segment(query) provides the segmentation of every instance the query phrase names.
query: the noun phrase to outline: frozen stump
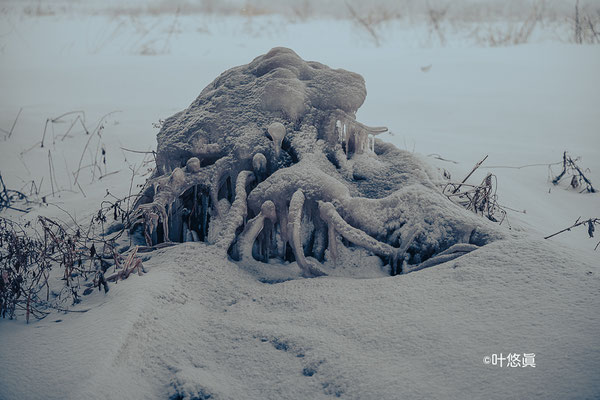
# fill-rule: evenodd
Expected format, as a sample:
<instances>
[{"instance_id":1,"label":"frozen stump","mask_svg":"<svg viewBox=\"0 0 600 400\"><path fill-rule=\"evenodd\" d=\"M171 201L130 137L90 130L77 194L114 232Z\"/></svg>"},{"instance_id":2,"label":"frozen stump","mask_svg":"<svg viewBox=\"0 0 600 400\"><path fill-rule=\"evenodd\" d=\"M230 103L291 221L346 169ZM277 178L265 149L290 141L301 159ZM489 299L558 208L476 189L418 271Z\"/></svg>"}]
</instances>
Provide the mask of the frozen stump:
<instances>
[{"instance_id":1,"label":"frozen stump","mask_svg":"<svg viewBox=\"0 0 600 400\"><path fill-rule=\"evenodd\" d=\"M208 85L188 108L167 119L158 135L157 166L136 206L131 231L141 230L148 246L166 242L204 241L224 249L234 259L247 263L297 262L305 277L323 275L318 264L326 261L335 264L341 252L359 248L379 257L392 275L414 271L459 257L503 236L498 227L451 202L434 184L438 174L416 157L376 138L386 127L369 127L355 120L355 114L366 98L365 81L360 75L341 69L332 69L317 62L303 60L289 48L275 48L251 62L228 70Z\"/></svg>"}]
</instances>

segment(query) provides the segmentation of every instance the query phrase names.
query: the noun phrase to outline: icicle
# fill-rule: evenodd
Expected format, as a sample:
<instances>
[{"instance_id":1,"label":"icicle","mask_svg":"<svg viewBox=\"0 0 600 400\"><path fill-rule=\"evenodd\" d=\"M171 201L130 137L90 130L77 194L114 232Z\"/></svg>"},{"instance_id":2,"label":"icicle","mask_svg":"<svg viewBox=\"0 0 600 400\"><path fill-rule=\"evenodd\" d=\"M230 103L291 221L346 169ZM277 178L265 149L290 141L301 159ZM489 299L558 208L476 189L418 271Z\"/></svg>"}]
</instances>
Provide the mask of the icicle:
<instances>
[{"instance_id":1,"label":"icicle","mask_svg":"<svg viewBox=\"0 0 600 400\"><path fill-rule=\"evenodd\" d=\"M190 242L194 241L193 238L191 231L189 230L187 222L184 222L183 225L183 242Z\"/></svg>"},{"instance_id":2,"label":"icicle","mask_svg":"<svg viewBox=\"0 0 600 400\"><path fill-rule=\"evenodd\" d=\"M314 239L312 245L312 253L313 257L321 261L325 260L324 259L324 253L327 246L327 242L328 230L327 224L323 223L320 218L313 220L315 224Z\"/></svg>"},{"instance_id":3,"label":"icicle","mask_svg":"<svg viewBox=\"0 0 600 400\"><path fill-rule=\"evenodd\" d=\"M273 122L268 126L267 130L270 137L272 137L275 156L277 159L279 156L282 145L282 142L286 134L286 128L282 123L278 122Z\"/></svg>"},{"instance_id":4,"label":"icicle","mask_svg":"<svg viewBox=\"0 0 600 400\"><path fill-rule=\"evenodd\" d=\"M201 210L200 227L200 231L202 240L206 241L208 234L208 225L209 197L203 193L199 196L201 196Z\"/></svg>"},{"instance_id":5,"label":"icicle","mask_svg":"<svg viewBox=\"0 0 600 400\"><path fill-rule=\"evenodd\" d=\"M279 233L280 231L281 242L279 243L280 247L278 247L278 255L282 260L286 260L286 249L289 238L288 225L288 212L287 201L280 199L277 203L278 217Z\"/></svg>"},{"instance_id":6,"label":"icicle","mask_svg":"<svg viewBox=\"0 0 600 400\"><path fill-rule=\"evenodd\" d=\"M267 161L265 156L261 152L254 155L252 161L253 169L257 184L261 182L267 177Z\"/></svg>"},{"instance_id":7,"label":"icicle","mask_svg":"<svg viewBox=\"0 0 600 400\"><path fill-rule=\"evenodd\" d=\"M334 264L334 266L337 262L338 257L337 246L337 240L336 233L334 225L332 223L328 224L328 240L330 256Z\"/></svg>"}]
</instances>

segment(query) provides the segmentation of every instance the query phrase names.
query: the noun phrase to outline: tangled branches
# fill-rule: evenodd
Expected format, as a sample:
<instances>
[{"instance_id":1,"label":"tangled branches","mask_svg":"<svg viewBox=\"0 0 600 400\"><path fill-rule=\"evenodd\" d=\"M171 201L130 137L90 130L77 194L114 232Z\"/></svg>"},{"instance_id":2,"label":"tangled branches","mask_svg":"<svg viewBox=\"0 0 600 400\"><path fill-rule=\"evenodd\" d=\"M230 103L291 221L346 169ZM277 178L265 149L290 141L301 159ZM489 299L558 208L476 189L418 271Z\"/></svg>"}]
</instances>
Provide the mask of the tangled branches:
<instances>
[{"instance_id":1,"label":"tangled branches","mask_svg":"<svg viewBox=\"0 0 600 400\"><path fill-rule=\"evenodd\" d=\"M50 249L45 246L42 238L37 235L28 235L22 226L6 219L0 217L0 265L2 270L0 281L0 314L3 318L7 317L12 318L17 310L25 311L27 320L31 314L38 318L45 314L34 305L42 302L41 296L42 290L46 289L46 301L49 296L48 280L51 260L45 255Z\"/></svg>"},{"instance_id":2,"label":"tangled branches","mask_svg":"<svg viewBox=\"0 0 600 400\"><path fill-rule=\"evenodd\" d=\"M596 189L592 185L591 181L585 176L581 168L576 163L577 159L573 159L565 152L563 153L562 170L557 176L552 179L552 184L557 185L564 177L571 177L570 182L570 186L576 189L583 187L580 193L586 191L589 193L595 193Z\"/></svg>"},{"instance_id":3,"label":"tangled branches","mask_svg":"<svg viewBox=\"0 0 600 400\"><path fill-rule=\"evenodd\" d=\"M0 212L6 209L10 209L21 212L28 212L30 208L24 209L13 206L14 202L23 201L27 202L27 196L23 193L19 191L10 189L7 188L4 182L1 173L0 176Z\"/></svg>"},{"instance_id":4,"label":"tangled branches","mask_svg":"<svg viewBox=\"0 0 600 400\"><path fill-rule=\"evenodd\" d=\"M130 200L126 198L113 201L105 200L100 210L94 217L87 230L75 223L73 228L55 219L39 216L34 227L30 222L23 225L0 216L0 316L12 319L19 312L24 312L28 323L31 316L39 319L48 314L48 309L66 301L76 304L80 302L81 296L90 294L96 288L109 292L108 282L115 282L127 278L133 271L141 275L143 271L142 261L137 255L137 246L129 251L118 251L116 241L125 231L125 223L129 217L129 211L123 205ZM104 225L108 220L108 216L112 216L116 223L112 225L113 229L105 230ZM63 283L58 285L51 277L56 276ZM101 226L101 234L94 233L97 226ZM53 268L60 271L59 276L52 272ZM113 268L112 273L108 274L109 268Z\"/></svg>"},{"instance_id":5,"label":"tangled branches","mask_svg":"<svg viewBox=\"0 0 600 400\"><path fill-rule=\"evenodd\" d=\"M479 185L475 185L463 183L459 184L451 183L446 184L443 190L443 194L447 197L465 208L483 216L494 222L502 223L506 215L506 211L498 204L496 191L497 187L497 180L495 175L489 173Z\"/></svg>"},{"instance_id":6,"label":"tangled branches","mask_svg":"<svg viewBox=\"0 0 600 400\"><path fill-rule=\"evenodd\" d=\"M2 281L0 285L0 313L3 318L13 318L17 310L25 311L27 322L32 314L36 318L41 318L48 313L43 310L50 306L50 295L60 301L70 299L74 305L80 301L78 289L81 285L81 280L87 280L88 276L97 272L90 263L85 262L90 259L90 250L86 246L86 240L79 230L72 234L61 224L48 218L39 216L37 221L39 225L37 229L29 224L23 226L11 220L0 218L0 267L2 271ZM50 272L55 265L62 270L63 287L57 292L51 287Z\"/></svg>"},{"instance_id":7,"label":"tangled branches","mask_svg":"<svg viewBox=\"0 0 600 400\"><path fill-rule=\"evenodd\" d=\"M486 156L474 166L470 173L459 183L446 183L441 192L451 200L467 209L483 216L494 222L499 222L501 225L506 216L506 212L499 204L497 200L497 177L489 172L480 185L474 185L465 183L468 179L482 163L486 160L488 156Z\"/></svg>"},{"instance_id":8,"label":"tangled branches","mask_svg":"<svg viewBox=\"0 0 600 400\"><path fill-rule=\"evenodd\" d=\"M109 292L108 283L126 279L132 272L143 273L142 261L137 255L137 247L131 248L131 243L123 243L126 226L130 225L131 209L141 193L132 194L134 179L147 164L144 160L138 168L130 166L132 173L128 197L118 198L108 191L99 209L88 224L82 226L66 211L57 205L52 204L66 213L71 220L68 224L59 219L40 216L34 222L20 223L0 216L0 316L11 319L23 312L28 322L30 317L41 318L48 314L49 307L67 311L58 304L69 302L73 304L80 303L82 295L88 295L96 288ZM0 211L7 208L25 212L30 211L14 208L14 201L31 202L24 193L7 189L0 176Z\"/></svg>"}]
</instances>

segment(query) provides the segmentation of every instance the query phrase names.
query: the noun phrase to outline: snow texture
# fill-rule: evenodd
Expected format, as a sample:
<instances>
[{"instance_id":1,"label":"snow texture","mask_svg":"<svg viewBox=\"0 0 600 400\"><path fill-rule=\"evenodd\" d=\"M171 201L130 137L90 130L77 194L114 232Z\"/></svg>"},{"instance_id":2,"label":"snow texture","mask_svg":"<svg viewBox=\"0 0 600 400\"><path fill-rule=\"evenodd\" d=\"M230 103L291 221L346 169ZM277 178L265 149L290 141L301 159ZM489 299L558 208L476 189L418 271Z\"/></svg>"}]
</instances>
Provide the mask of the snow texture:
<instances>
[{"instance_id":1,"label":"snow texture","mask_svg":"<svg viewBox=\"0 0 600 400\"><path fill-rule=\"evenodd\" d=\"M548 164L559 160L565 148L580 159L595 184L600 177L597 72L600 68L598 47L560 43L561 31L552 36L552 23L535 29L536 40L519 46L484 48L448 31L448 46L439 48L427 27L388 23L380 47L374 47L366 31L352 22L324 19L296 20L267 16L246 17L85 14L44 14L51 4L31 3L34 14L12 15L9 6L0 16L3 29L0 39L0 168L5 182L14 189L44 177L41 193L49 201L23 216L6 210L6 215L28 221L39 215L67 219L60 206L81 223L95 213L107 190L119 197L129 194L132 166L140 165L143 155L119 149L155 150L152 123L184 108L212 78L233 65L241 65L276 45L292 48L303 57L361 73L369 85L369 96L356 116L369 124L385 123L391 130L376 139L373 156L370 141L349 159L343 148L329 150L316 125L291 126L282 112L258 108L256 129L237 126L214 135L215 141L191 143L173 137L179 157L164 175L179 167L186 179L226 153L219 143L237 131L237 154L252 155L256 148L264 157L245 157L249 188L273 177L283 186L287 177L303 184L284 189L289 201L301 186L307 204L313 197L332 204L343 220L382 242L406 249L416 264L423 248L439 251L428 260L464 252L463 256L415 273L390 277L390 266L370 251L351 245L329 226L319 226L318 207L302 210L300 240L309 244L315 225L321 233L311 246L323 253L322 260L306 255L327 277L300 279L302 271L295 261L262 258L261 249L254 247L250 264L227 260L220 239L235 238L244 222L238 172L220 181L213 206L208 186L199 209L214 211L210 232L200 230L202 215L190 226L205 243L193 242L155 251L143 263L149 273L114 284L108 293L93 292L69 313L55 311L43 320L26 325L23 319L0 321L0 399L164 399L168 398L257 399L341 398L352 399L592 399L600 396L600 291L598 254L585 230L568 232L546 241L541 238L572 224L577 217L598 214L600 198L549 183ZM478 182L490 171L497 175L501 202L508 207L508 221L498 228L443 201L435 186L442 168L459 180L486 154L490 156L469 182ZM121 110L106 119L100 140L108 155L103 178L83 170L78 187L69 187L88 136L77 127L62 139L66 123L49 124L46 148L38 146L45 120L72 110L84 110L88 126L110 111ZM483 357L502 352L536 353L536 368L503 368L483 364ZM272 113L287 127L278 164L273 164L274 145L267 135ZM257 214L271 190L265 185L247 198L248 222ZM453 246L441 239L475 228L473 239ZM48 149L54 156L57 194L49 191ZM408 230L385 224L394 219L388 210L402 211ZM309 171L321 170L325 183L319 195ZM68 2L84 9L98 9L96 2ZM20 108L24 107L11 136L6 137ZM296 103L284 103L290 112L303 109ZM466 3L455 2L449 12L459 12ZM493 28L506 29L504 21L494 21ZM237 219L220 218L233 209ZM296 149L298 160L292 160L289 149ZM268 219L262 229L274 232ZM345 114L346 124L359 127ZM133 187L146 179L134 177Z\"/></svg>"},{"instance_id":2,"label":"snow texture","mask_svg":"<svg viewBox=\"0 0 600 400\"><path fill-rule=\"evenodd\" d=\"M17 345L0 347L2 367L0 393L2 398L56 399L61 398L166 398L178 394L185 398L250 399L346 398L350 399L441 398L521 398L558 399L593 398L600 389L597 373L600 366L598 334L599 324L598 268L589 261L573 263L574 252L529 238L517 240L497 241L452 262L409 275L363 280L334 277L294 280L276 284L263 283L222 257L215 247L200 243L190 243L155 252L145 264L149 274L117 284L106 296L96 292L84 301L84 314L52 315L32 326L0 323L2 342ZM483 356L502 352L535 352L537 368L506 369L482 364Z\"/></svg>"}]
</instances>

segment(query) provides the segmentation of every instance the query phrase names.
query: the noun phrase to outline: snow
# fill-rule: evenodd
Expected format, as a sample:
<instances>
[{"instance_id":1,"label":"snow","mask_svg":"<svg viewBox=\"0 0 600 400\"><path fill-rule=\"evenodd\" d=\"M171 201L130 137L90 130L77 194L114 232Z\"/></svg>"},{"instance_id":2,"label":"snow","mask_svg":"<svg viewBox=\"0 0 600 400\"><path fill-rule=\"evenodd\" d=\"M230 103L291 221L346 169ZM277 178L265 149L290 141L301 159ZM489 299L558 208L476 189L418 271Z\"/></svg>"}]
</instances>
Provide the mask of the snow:
<instances>
[{"instance_id":1,"label":"snow","mask_svg":"<svg viewBox=\"0 0 600 400\"><path fill-rule=\"evenodd\" d=\"M88 13L41 16L6 13L0 15L0 129L9 130L19 110L23 108L10 139L0 132L0 172L9 187L20 189L27 181L43 179L42 193L52 205L37 206L25 219L40 214L68 219L60 206L81 222L88 222L108 190L118 198L130 192L131 166L139 168L145 155L125 151L120 148L146 151L156 148L154 123L186 108L204 87L226 68L246 63L275 46L292 47L302 58L361 73L369 93L357 119L369 125L387 125L392 133L379 136L462 179L485 154L490 157L468 182L479 183L488 171L498 175L499 203L527 213L508 211L507 237L447 263L407 275L383 276L377 262L359 251L342 250L343 267L323 266L329 277L300 280L297 264L244 266L225 260L220 249L193 242L153 252L144 265L149 272L112 285L109 293L93 292L69 313L55 312L38 322L0 320L0 399L17 398L167 398L177 392L187 398L241 399L400 398L592 398L600 396L600 297L598 252L582 227L545 241L541 238L572 224L577 217L599 217L600 197L549 183L547 164L560 161L564 150L578 157L593 183L600 182L597 72L600 68L600 52L597 46L577 46L548 39L500 49L474 46L456 35L442 48L429 38L425 29L392 24L379 48L350 20L311 19L292 22L275 14L256 17L202 15L118 17ZM46 119L74 110L83 110L90 131L104 114L115 110L84 156L86 166L104 144L108 158L101 174L119 171L94 182L89 168L82 172L79 189L72 180L88 137L78 126L62 141L72 119L48 125L45 147L25 151L41 140ZM536 368L503 368L483 364L483 357L499 352L536 353ZM52 153L59 195L51 196L48 149ZM434 153L457 164L426 156ZM503 167L544 164L520 169Z\"/></svg>"},{"instance_id":2,"label":"snow","mask_svg":"<svg viewBox=\"0 0 600 400\"><path fill-rule=\"evenodd\" d=\"M95 292L79 308L91 309L83 314L53 315L32 325L2 323L0 330L4 342L18 346L19 356L2 345L2 397L15 398L26 393L28 398L165 398L174 393L172 382L193 394L203 392L217 398L326 398L339 392L343 398L434 398L463 399L466 393L473 398L502 398L508 395L517 398L592 398L600 389L596 374L600 365L598 350L598 266L565 248L558 252L548 243L530 240L492 243L487 251L476 251L452 263L408 275L373 279L324 278L295 280L277 284L263 284L200 242L158 251L145 263L150 273L114 285L107 295ZM537 368L502 369L481 363L483 356L503 352L535 352ZM311 377L302 375L305 367L317 370Z\"/></svg>"}]
</instances>

